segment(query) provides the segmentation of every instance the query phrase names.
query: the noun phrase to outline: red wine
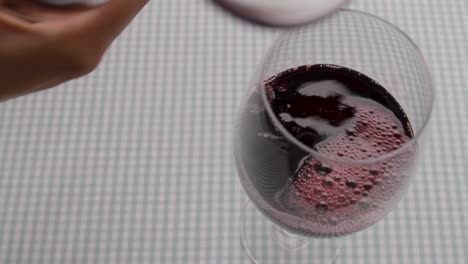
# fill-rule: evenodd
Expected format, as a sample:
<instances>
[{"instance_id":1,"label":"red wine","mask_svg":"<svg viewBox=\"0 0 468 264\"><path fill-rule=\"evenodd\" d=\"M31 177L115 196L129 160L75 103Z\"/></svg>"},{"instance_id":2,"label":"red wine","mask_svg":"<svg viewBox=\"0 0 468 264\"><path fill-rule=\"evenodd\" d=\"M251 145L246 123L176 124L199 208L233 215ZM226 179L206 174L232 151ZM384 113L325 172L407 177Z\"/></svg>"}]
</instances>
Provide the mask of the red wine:
<instances>
[{"instance_id":1,"label":"red wine","mask_svg":"<svg viewBox=\"0 0 468 264\"><path fill-rule=\"evenodd\" d=\"M264 106L261 95L258 91L251 94L243 110L239 125L239 139L236 149L236 159L244 186L251 199L263 213L285 228L305 235L324 236L344 234L357 231L376 222L388 212L399 197L414 165L414 153L411 149L387 159L364 163L355 162L378 158L400 148L414 136L408 118L402 108L391 94L379 84L365 75L350 69L334 65L307 65L288 70L269 79L262 89L266 89L267 100L275 116L290 135L309 147L312 152L291 142L289 138L274 125ZM314 150L327 158L312 154Z\"/></svg>"}]
</instances>

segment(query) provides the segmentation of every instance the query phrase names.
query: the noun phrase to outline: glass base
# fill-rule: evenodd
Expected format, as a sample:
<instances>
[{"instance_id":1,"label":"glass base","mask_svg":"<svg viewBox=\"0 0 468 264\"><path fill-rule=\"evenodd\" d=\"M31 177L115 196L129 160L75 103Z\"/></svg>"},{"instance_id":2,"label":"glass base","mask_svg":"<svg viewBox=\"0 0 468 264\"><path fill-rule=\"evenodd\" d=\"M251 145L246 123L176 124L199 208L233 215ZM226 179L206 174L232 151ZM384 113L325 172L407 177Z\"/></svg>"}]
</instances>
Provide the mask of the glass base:
<instances>
[{"instance_id":1,"label":"glass base","mask_svg":"<svg viewBox=\"0 0 468 264\"><path fill-rule=\"evenodd\" d=\"M241 219L241 241L247 255L253 263L260 264L289 263L294 264L298 263L319 264L330 264L334 263L339 253L339 246L336 239L317 239L305 237L293 234L281 229L260 213L258 209L249 201L246 204Z\"/></svg>"}]
</instances>

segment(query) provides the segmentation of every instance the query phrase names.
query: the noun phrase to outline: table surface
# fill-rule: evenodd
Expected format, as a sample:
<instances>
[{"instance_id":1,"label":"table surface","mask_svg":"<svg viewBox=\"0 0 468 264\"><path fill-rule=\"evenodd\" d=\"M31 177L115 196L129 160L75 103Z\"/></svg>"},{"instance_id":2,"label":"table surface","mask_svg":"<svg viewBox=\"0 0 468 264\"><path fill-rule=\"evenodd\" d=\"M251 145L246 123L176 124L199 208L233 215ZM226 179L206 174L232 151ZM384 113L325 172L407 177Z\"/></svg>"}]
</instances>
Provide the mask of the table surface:
<instances>
[{"instance_id":1,"label":"table surface","mask_svg":"<svg viewBox=\"0 0 468 264\"><path fill-rule=\"evenodd\" d=\"M208 0L154 0L148 6L112 47L97 71L88 76L54 89L9 101L0 104L0 263L249 263L239 241L239 213L246 199L235 172L230 146L231 130L236 108L254 69L279 30L254 25L234 17ZM422 170L418 174L404 199L389 216L368 230L344 238L344 250L336 263L466 263L468 258L468 120L468 27L468 0L395 0L389 1L355 0L349 8L370 12L391 21L409 34L420 46L432 66L438 92L433 121L433 133Z\"/></svg>"}]
</instances>

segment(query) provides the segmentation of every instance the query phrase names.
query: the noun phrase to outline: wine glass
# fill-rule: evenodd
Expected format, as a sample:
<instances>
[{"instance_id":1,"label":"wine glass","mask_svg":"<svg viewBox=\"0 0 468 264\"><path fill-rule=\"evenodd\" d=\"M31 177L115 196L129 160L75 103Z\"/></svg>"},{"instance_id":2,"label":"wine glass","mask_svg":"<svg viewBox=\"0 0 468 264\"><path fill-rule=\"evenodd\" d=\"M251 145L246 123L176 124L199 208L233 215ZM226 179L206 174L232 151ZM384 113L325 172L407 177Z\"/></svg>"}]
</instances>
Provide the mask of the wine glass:
<instances>
[{"instance_id":1,"label":"wine glass","mask_svg":"<svg viewBox=\"0 0 468 264\"><path fill-rule=\"evenodd\" d=\"M375 16L357 11L342 9L332 15L309 25L288 30L278 38L264 59L251 87L241 105L234 133L234 151L238 174L245 191L250 199L242 213L241 240L248 256L255 263L332 263L338 255L339 241L333 238L353 233L371 226L387 215L400 199L416 172L426 139L426 132L434 102L434 85L428 66L419 49L407 35L393 25Z\"/></svg>"}]
</instances>

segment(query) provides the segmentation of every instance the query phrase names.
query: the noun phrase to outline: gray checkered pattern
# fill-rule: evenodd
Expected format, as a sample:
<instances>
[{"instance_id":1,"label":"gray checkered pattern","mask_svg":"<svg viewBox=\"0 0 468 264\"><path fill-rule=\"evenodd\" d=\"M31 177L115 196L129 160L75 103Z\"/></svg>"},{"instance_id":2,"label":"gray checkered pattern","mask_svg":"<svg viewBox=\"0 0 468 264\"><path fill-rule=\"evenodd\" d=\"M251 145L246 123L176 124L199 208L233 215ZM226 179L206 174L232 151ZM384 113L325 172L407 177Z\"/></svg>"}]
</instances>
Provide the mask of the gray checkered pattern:
<instances>
[{"instance_id":1,"label":"gray checkered pattern","mask_svg":"<svg viewBox=\"0 0 468 264\"><path fill-rule=\"evenodd\" d=\"M48 263L248 263L239 240L239 216L245 197L235 172L230 146L231 129L237 105L255 68L277 31L242 21L214 5L212 1L154 0L149 5L113 46L97 71L89 76L53 89L0 104L0 263ZM405 198L391 214L375 226L355 235L344 238L342 254L336 263L400 264L405 263L466 263L468 258L468 158L468 92L468 33L467 24L468 2L464 0L441 1L437 0L355 0L350 7L378 15L394 23L408 33L420 46L432 65L438 91L433 123L433 134L424 165Z\"/></svg>"}]
</instances>

